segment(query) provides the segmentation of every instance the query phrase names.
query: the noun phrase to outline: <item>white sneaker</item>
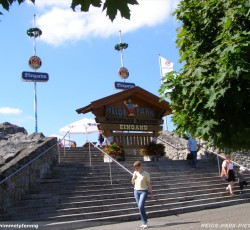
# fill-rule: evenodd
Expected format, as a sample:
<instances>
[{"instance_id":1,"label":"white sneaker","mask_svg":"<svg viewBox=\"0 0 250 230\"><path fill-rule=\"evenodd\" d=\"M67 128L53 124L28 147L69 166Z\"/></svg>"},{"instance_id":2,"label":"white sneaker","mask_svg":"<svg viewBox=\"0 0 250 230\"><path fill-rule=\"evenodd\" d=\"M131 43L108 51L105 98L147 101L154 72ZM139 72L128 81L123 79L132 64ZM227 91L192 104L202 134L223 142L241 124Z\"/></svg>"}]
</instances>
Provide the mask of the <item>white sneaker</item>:
<instances>
[{"instance_id":1,"label":"white sneaker","mask_svg":"<svg viewBox=\"0 0 250 230\"><path fill-rule=\"evenodd\" d=\"M140 228L147 229L148 227L148 225L146 224L142 224L140 227Z\"/></svg>"}]
</instances>

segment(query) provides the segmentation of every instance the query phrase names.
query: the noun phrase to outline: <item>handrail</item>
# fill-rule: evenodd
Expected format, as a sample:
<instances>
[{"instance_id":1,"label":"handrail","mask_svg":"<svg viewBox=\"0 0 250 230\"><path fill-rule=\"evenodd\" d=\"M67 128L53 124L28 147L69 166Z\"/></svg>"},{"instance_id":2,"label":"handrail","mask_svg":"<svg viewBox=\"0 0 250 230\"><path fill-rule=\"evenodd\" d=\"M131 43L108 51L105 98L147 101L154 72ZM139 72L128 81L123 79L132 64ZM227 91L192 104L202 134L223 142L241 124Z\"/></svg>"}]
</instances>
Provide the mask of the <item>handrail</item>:
<instances>
[{"instance_id":1,"label":"handrail","mask_svg":"<svg viewBox=\"0 0 250 230\"><path fill-rule=\"evenodd\" d=\"M97 146L96 148L99 150L114 161L114 162L124 169L126 171L132 175L134 174L125 167L117 161L112 157L105 152L100 148ZM91 144L93 144L92 141Z\"/></svg>"},{"instance_id":2,"label":"handrail","mask_svg":"<svg viewBox=\"0 0 250 230\"><path fill-rule=\"evenodd\" d=\"M218 157L219 157L225 160L226 158L219 154L215 152L211 151L206 148L202 146L200 147L204 149L204 150L216 155L217 155L217 159L218 161ZM249 171L249 169L242 165L234 161L230 160L230 162L234 163L233 164L238 166L241 167L241 166L245 168ZM220 173L220 166L218 166L219 168L219 175ZM218 163L219 165L219 160Z\"/></svg>"},{"instance_id":3,"label":"handrail","mask_svg":"<svg viewBox=\"0 0 250 230\"><path fill-rule=\"evenodd\" d=\"M58 143L63 143L61 142L65 139L66 135L70 132L68 130L65 135L64 135L62 139L59 140L61 141L57 141L57 146L59 146ZM60 148L58 148L59 154L58 153L59 159L59 163L60 165L61 158L60 154L61 156L60 152ZM65 155L65 145L63 145L64 149L64 157Z\"/></svg>"},{"instance_id":4,"label":"handrail","mask_svg":"<svg viewBox=\"0 0 250 230\"><path fill-rule=\"evenodd\" d=\"M199 146L204 149L204 150L216 155L217 157L218 158L219 157L223 159L227 159L226 158L217 153L213 152L202 146ZM158 139L166 144L167 144L172 147L175 148L178 152L179 148L175 146L172 144L171 144L165 140L159 137L156 138ZM231 162L235 165L239 166L239 167L243 166L245 168L249 171L250 171L249 169L242 165L236 162L231 160ZM220 167L219 162L217 158L218 164L219 173L220 175Z\"/></svg>"},{"instance_id":5,"label":"handrail","mask_svg":"<svg viewBox=\"0 0 250 230\"><path fill-rule=\"evenodd\" d=\"M50 147L46 150L30 161L24 165L20 168L18 169L8 176L1 181L0 180L0 185L10 178L15 175L20 171L25 168L37 159L39 158L51 149L59 143L57 141L57 143Z\"/></svg>"},{"instance_id":6,"label":"handrail","mask_svg":"<svg viewBox=\"0 0 250 230\"><path fill-rule=\"evenodd\" d=\"M122 168L130 174L133 175L133 173L127 169L127 168L122 165L112 157L105 152L100 148L97 146L95 147L104 154L109 157L109 160L111 157L112 161L113 161ZM112 186L112 172L111 168L110 159L109 161L110 177L110 181ZM88 141L90 146L91 143L94 147L96 145L92 143L93 142ZM90 160L91 158L91 151L90 153Z\"/></svg>"},{"instance_id":7,"label":"handrail","mask_svg":"<svg viewBox=\"0 0 250 230\"><path fill-rule=\"evenodd\" d=\"M61 138L59 142L58 140L58 144L60 141L62 144L62 142L66 137L66 136L69 132L68 130L63 137L62 140Z\"/></svg>"},{"instance_id":8,"label":"handrail","mask_svg":"<svg viewBox=\"0 0 250 230\"><path fill-rule=\"evenodd\" d=\"M179 148L170 143L163 139L159 137L157 137L157 139L165 143L166 144L167 144L172 147L176 149L178 152Z\"/></svg>"}]
</instances>

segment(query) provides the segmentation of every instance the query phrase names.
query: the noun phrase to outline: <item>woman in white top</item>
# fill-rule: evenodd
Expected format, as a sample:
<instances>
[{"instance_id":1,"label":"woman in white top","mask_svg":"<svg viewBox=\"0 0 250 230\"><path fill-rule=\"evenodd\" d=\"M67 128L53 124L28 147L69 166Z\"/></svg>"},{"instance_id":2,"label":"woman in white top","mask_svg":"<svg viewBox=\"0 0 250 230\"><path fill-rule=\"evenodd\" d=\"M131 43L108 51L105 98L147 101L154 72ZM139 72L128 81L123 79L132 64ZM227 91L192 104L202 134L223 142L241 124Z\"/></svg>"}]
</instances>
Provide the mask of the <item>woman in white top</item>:
<instances>
[{"instance_id":1,"label":"woman in white top","mask_svg":"<svg viewBox=\"0 0 250 230\"><path fill-rule=\"evenodd\" d=\"M134 196L138 206L141 218L142 225L140 227L145 228L143 229L148 228L147 221L147 216L144 205L148 195L149 194L150 194L152 199L153 197L152 188L150 180L150 176L148 172L144 171L143 172L142 166L140 161L136 161L133 166L134 166L135 172L134 170L133 176L131 182L134 186Z\"/></svg>"},{"instance_id":2,"label":"woman in white top","mask_svg":"<svg viewBox=\"0 0 250 230\"><path fill-rule=\"evenodd\" d=\"M235 181L235 174L233 166L233 163L231 161L231 157L230 155L226 155L226 160L223 161L222 165L221 176L226 178L226 179L229 183L227 187L226 186L226 190L229 190L230 194L230 195L234 195L233 192L233 188Z\"/></svg>"}]
</instances>

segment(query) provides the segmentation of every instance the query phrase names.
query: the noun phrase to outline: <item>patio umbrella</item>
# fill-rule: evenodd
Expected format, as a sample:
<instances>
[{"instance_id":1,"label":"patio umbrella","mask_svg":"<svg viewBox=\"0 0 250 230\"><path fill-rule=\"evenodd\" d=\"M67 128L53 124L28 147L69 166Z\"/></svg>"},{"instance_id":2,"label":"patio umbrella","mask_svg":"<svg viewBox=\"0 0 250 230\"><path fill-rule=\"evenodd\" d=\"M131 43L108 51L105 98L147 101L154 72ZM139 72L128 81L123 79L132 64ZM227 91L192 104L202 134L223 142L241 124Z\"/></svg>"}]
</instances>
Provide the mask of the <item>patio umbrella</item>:
<instances>
[{"instance_id":1,"label":"patio umbrella","mask_svg":"<svg viewBox=\"0 0 250 230\"><path fill-rule=\"evenodd\" d=\"M87 141L87 134L89 134L93 133L98 132L97 123L92 119L84 118L80 120L72 123L65 126L60 129L60 133L66 133L68 132L70 134L85 134L86 138L86 143Z\"/></svg>"}]
</instances>

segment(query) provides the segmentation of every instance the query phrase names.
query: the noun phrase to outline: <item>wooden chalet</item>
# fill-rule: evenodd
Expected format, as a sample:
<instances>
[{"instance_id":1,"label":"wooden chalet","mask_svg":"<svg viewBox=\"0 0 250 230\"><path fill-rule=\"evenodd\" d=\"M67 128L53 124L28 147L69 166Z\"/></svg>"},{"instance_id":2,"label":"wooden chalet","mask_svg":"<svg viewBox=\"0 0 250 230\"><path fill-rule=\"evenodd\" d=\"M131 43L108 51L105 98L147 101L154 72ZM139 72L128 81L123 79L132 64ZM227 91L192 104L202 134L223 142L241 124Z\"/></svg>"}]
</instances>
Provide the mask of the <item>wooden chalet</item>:
<instances>
[{"instance_id":1,"label":"wooden chalet","mask_svg":"<svg viewBox=\"0 0 250 230\"><path fill-rule=\"evenodd\" d=\"M120 92L119 92L92 102L86 106L75 110L78 114L91 112L95 115L95 119L98 124L98 129L103 130L104 134L110 142L116 142L124 146L124 148L138 148L143 147L159 135L159 131L163 129L162 125L163 123L163 117L172 113L169 103L165 101L160 101L159 97L137 86Z\"/></svg>"}]
</instances>

